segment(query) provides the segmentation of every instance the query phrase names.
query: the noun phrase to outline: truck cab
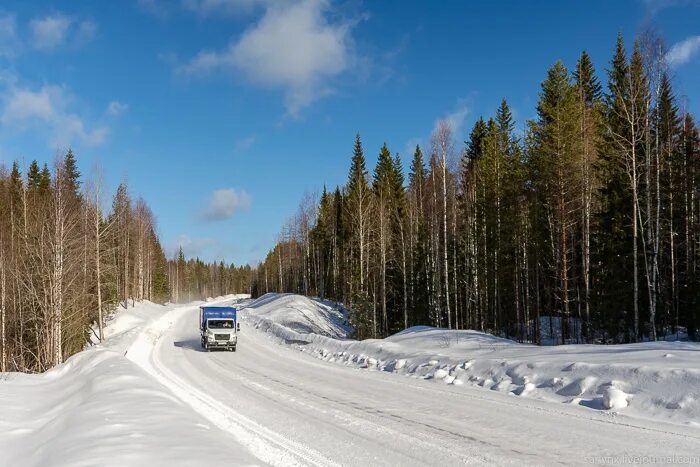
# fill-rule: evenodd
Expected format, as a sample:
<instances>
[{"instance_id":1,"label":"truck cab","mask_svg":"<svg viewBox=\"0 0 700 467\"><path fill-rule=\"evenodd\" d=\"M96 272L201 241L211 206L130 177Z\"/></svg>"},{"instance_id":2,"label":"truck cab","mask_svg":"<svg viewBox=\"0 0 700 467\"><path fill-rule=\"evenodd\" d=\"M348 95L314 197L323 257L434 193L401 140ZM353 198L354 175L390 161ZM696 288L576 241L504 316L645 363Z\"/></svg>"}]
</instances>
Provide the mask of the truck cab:
<instances>
[{"instance_id":1,"label":"truck cab","mask_svg":"<svg viewBox=\"0 0 700 467\"><path fill-rule=\"evenodd\" d=\"M200 309L200 317L199 322L202 348L208 351L217 348L227 350L236 351L237 341L237 334L240 330L240 323L237 322L237 317L236 308L227 306L202 306Z\"/></svg>"}]
</instances>

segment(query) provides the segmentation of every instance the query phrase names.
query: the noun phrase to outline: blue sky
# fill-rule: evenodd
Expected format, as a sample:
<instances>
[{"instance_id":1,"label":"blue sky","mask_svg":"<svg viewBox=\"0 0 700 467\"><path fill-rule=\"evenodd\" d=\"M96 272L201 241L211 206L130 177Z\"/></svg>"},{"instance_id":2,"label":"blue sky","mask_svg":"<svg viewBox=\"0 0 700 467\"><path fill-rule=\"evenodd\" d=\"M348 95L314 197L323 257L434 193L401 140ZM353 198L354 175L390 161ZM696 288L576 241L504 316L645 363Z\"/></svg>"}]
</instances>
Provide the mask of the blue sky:
<instances>
[{"instance_id":1,"label":"blue sky","mask_svg":"<svg viewBox=\"0 0 700 467\"><path fill-rule=\"evenodd\" d=\"M503 96L511 103L519 128L533 115L539 87L548 67L559 58L571 68L583 48L590 53L601 77L612 55L617 31L623 32L630 49L633 36L651 22L666 40L676 92L695 115L700 114L700 0L647 0L570 2L362 1L185 0L59 1L50 2L4 0L0 6L0 163L49 161L70 145L77 155L82 172L87 175L99 163L110 194L119 182L126 179L134 196L143 196L157 216L159 233L169 253L181 243L188 255L243 263L261 260L274 242L281 225L295 212L303 193L345 183L355 132L361 132L371 170L382 142L407 159L416 143L425 144L438 118L450 118L458 141L463 141L478 115L491 115Z\"/></svg>"}]
</instances>

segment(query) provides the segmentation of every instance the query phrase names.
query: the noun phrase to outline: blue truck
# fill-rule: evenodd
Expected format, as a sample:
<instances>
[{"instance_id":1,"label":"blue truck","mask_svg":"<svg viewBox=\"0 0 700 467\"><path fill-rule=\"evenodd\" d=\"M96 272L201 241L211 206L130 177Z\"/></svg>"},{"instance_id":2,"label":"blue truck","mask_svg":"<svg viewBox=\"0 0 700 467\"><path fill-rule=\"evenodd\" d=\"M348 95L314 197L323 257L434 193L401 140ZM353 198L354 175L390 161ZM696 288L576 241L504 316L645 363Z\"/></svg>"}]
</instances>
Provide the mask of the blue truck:
<instances>
[{"instance_id":1,"label":"blue truck","mask_svg":"<svg viewBox=\"0 0 700 467\"><path fill-rule=\"evenodd\" d=\"M237 322L236 308L228 306L200 306L200 324L201 344L204 349L208 351L212 349L220 349L236 351L237 341L237 334L240 330L240 323Z\"/></svg>"}]
</instances>

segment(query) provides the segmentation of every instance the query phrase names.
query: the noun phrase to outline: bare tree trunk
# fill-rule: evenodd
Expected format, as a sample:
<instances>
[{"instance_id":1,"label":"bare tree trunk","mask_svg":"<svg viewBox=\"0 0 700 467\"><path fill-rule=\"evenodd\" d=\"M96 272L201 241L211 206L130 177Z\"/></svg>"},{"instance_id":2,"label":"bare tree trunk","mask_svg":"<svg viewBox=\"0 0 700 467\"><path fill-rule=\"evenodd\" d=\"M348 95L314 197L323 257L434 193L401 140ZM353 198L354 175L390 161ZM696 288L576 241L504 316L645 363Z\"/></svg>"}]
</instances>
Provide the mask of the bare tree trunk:
<instances>
[{"instance_id":1,"label":"bare tree trunk","mask_svg":"<svg viewBox=\"0 0 700 467\"><path fill-rule=\"evenodd\" d=\"M0 344L2 348L0 355L0 372L7 372L7 356L6 321L6 298L7 292L6 283L6 259L4 251L4 244L2 234L0 231Z\"/></svg>"},{"instance_id":2,"label":"bare tree trunk","mask_svg":"<svg viewBox=\"0 0 700 467\"><path fill-rule=\"evenodd\" d=\"M452 329L452 322L450 306L449 266L448 259L447 226L447 189L446 185L447 173L447 148L448 142L447 140L443 142L442 159L442 172L443 206L443 241L444 263L445 287L445 298L448 323L448 329Z\"/></svg>"},{"instance_id":3,"label":"bare tree trunk","mask_svg":"<svg viewBox=\"0 0 700 467\"><path fill-rule=\"evenodd\" d=\"M101 275L101 257L100 252L101 245L100 240L101 234L100 230L101 218L101 214L99 206L99 192L98 192L95 199L96 203L94 223L95 231L95 255L96 277L97 309L98 307L99 337L101 342L104 338L104 324L102 298Z\"/></svg>"},{"instance_id":4,"label":"bare tree trunk","mask_svg":"<svg viewBox=\"0 0 700 467\"><path fill-rule=\"evenodd\" d=\"M632 145L632 181L633 203L633 262L634 313L634 341L637 341L639 337L639 307L638 266L638 203L639 205L637 186L637 177L636 152L635 145Z\"/></svg>"},{"instance_id":5,"label":"bare tree trunk","mask_svg":"<svg viewBox=\"0 0 700 467\"><path fill-rule=\"evenodd\" d=\"M62 351L63 290L65 247L66 208L65 203L64 190L62 180L64 175L61 172L63 168L57 167L54 206L54 217L53 260L51 304L52 341L53 345L52 354L52 365L58 365L63 361Z\"/></svg>"},{"instance_id":6,"label":"bare tree trunk","mask_svg":"<svg viewBox=\"0 0 700 467\"><path fill-rule=\"evenodd\" d=\"M402 270L403 292L403 305L404 325L404 329L408 328L408 312L407 279L407 270L406 247L405 236L404 232L404 228L403 224L400 224L400 230L402 250Z\"/></svg>"},{"instance_id":7,"label":"bare tree trunk","mask_svg":"<svg viewBox=\"0 0 700 467\"><path fill-rule=\"evenodd\" d=\"M450 287L449 266L448 251L449 247L448 242L448 228L447 219L448 215L447 204L447 163L452 150L452 129L448 121L442 119L438 124L433 137L433 142L434 151L439 151L442 176L442 228L444 280L445 300L448 328L452 329L452 319L450 301Z\"/></svg>"}]
</instances>

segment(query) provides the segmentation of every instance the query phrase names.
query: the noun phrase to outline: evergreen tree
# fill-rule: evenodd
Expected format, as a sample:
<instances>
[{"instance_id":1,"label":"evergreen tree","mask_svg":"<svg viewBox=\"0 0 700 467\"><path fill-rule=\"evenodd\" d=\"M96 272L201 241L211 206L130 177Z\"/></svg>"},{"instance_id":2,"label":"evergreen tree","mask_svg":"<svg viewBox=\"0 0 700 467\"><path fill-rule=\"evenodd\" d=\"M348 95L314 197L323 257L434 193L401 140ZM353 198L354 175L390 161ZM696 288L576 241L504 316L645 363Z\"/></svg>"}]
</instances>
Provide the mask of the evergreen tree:
<instances>
[{"instance_id":1,"label":"evergreen tree","mask_svg":"<svg viewBox=\"0 0 700 467\"><path fill-rule=\"evenodd\" d=\"M370 222L370 215L372 196L367 179L367 172L365 158L360 136L358 132L355 141L351 165L348 177L346 210L348 218L349 238L351 255L350 259L352 266L351 270L350 297L355 313L353 317L357 332L359 337L376 336L377 326L376 319L370 316L370 310L371 306L368 294L368 285L366 279L368 275L368 257Z\"/></svg>"},{"instance_id":2,"label":"evergreen tree","mask_svg":"<svg viewBox=\"0 0 700 467\"><path fill-rule=\"evenodd\" d=\"M63 171L65 175L65 182L68 191L76 196L79 196L80 180L81 175L77 167L77 162L71 148L69 148L63 160Z\"/></svg>"},{"instance_id":3,"label":"evergreen tree","mask_svg":"<svg viewBox=\"0 0 700 467\"><path fill-rule=\"evenodd\" d=\"M622 35L618 34L615 51L608 74L608 92L605 97L606 104L605 115L605 130L601 143L599 161L597 166L598 176L601 182L598 196L601 208L597 214L599 229L593 239L594 246L593 251L594 262L601 266L594 270L596 284L599 291L595 306L597 314L596 318L606 329L613 336L626 334L633 306L632 279L632 263L618 258L632 258L631 212L633 204L624 157L616 140L628 138L628 128L623 119L625 101L628 97L629 68Z\"/></svg>"},{"instance_id":4,"label":"evergreen tree","mask_svg":"<svg viewBox=\"0 0 700 467\"><path fill-rule=\"evenodd\" d=\"M348 183L331 195L324 189L317 207L317 217L309 237L298 215L285 226L279 241L257 273L258 283L272 274L280 278L279 290L326 295L347 302L358 337L378 337L415 324L470 327L529 342L625 342L688 325L695 334L700 280L700 220L697 188L700 163L698 129L690 116L679 119L670 83L653 54L644 54L636 43L629 61L620 34L607 77L607 91L605 95L589 54L582 52L571 75L561 62L551 67L542 86L535 121L528 122L523 140L516 137L512 112L504 98L491 119L477 119L468 138L456 172L447 164L451 140L448 126L442 122L433 136L431 157L427 169L420 146L415 149L408 175L408 187L404 187L402 162L383 145L369 186L360 137L356 137ZM649 76L653 77L654 93L650 92ZM309 273L309 250L314 258Z\"/></svg>"},{"instance_id":5,"label":"evergreen tree","mask_svg":"<svg viewBox=\"0 0 700 467\"><path fill-rule=\"evenodd\" d=\"M580 147L577 143L580 126L580 118L574 86L570 84L568 72L561 62L557 62L548 72L547 79L543 82L537 109L538 119L534 127L534 142L535 146L533 162L535 169L534 184L540 203L539 218L534 224L542 230L538 237L547 241L542 241L539 250L547 253L547 262L550 266L548 276L556 279L551 285L553 311L561 316L564 323L562 339L569 338L569 321L572 316L572 282L575 251L571 247L576 237L575 227L578 221L576 209L580 188L582 184L579 168Z\"/></svg>"},{"instance_id":6,"label":"evergreen tree","mask_svg":"<svg viewBox=\"0 0 700 467\"><path fill-rule=\"evenodd\" d=\"M38 183L39 192L44 194L48 193L51 181L51 175L47 164L45 163L42 169L39 179L39 185Z\"/></svg>"},{"instance_id":7,"label":"evergreen tree","mask_svg":"<svg viewBox=\"0 0 700 467\"><path fill-rule=\"evenodd\" d=\"M27 174L27 187L29 191L35 191L39 190L42 182L41 177L41 173L37 161L33 160L30 164Z\"/></svg>"},{"instance_id":8,"label":"evergreen tree","mask_svg":"<svg viewBox=\"0 0 700 467\"><path fill-rule=\"evenodd\" d=\"M581 54L573 73L573 77L583 96L583 100L589 107L602 98L602 87L596 75L593 64L588 53L584 50ZM624 56L624 49L619 50ZM621 48L622 43L618 44ZM621 40L621 36L617 39Z\"/></svg>"},{"instance_id":9,"label":"evergreen tree","mask_svg":"<svg viewBox=\"0 0 700 467\"><path fill-rule=\"evenodd\" d=\"M411 312L409 319L409 325L429 322L428 273L428 264L427 260L428 250L427 244L428 236L424 205L424 191L426 183L426 170L422 150L417 144L412 160L409 176L409 193L410 203L409 222L411 230L409 235L411 248L409 280L409 308Z\"/></svg>"}]
</instances>

